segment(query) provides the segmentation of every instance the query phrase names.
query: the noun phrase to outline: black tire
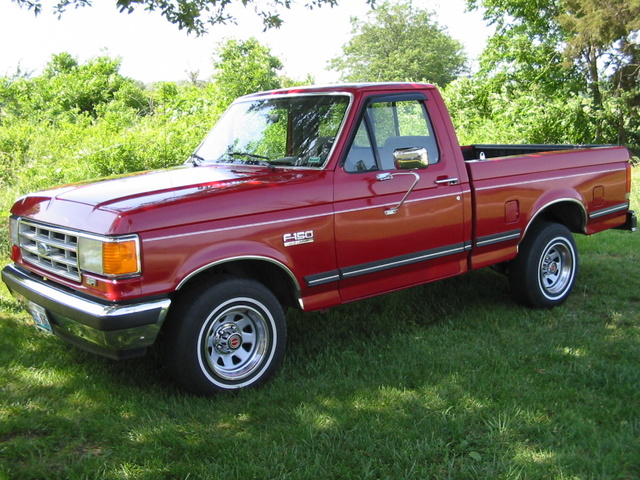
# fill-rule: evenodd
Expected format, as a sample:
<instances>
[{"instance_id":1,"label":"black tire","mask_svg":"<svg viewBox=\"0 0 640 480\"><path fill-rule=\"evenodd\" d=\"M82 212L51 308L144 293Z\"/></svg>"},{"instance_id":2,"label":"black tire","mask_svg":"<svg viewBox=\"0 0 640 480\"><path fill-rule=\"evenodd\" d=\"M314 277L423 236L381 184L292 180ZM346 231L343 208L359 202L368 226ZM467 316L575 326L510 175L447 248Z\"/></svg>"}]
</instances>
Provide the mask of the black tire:
<instances>
[{"instance_id":1,"label":"black tire","mask_svg":"<svg viewBox=\"0 0 640 480\"><path fill-rule=\"evenodd\" d=\"M282 362L286 345L286 323L282 307L271 291L261 284L253 280L225 277L212 284L196 286L192 291L176 300L168 316L163 337L165 359L170 376L179 386L192 393L207 395L243 388L261 386L273 376Z\"/></svg>"},{"instance_id":2,"label":"black tire","mask_svg":"<svg viewBox=\"0 0 640 480\"><path fill-rule=\"evenodd\" d=\"M551 308L559 305L565 301L574 286L578 270L578 252L572 233L563 225L550 222L541 222L532 226L520 246L518 255L511 263L509 270L509 280L512 293L516 300L525 305L537 308Z\"/></svg>"}]
</instances>

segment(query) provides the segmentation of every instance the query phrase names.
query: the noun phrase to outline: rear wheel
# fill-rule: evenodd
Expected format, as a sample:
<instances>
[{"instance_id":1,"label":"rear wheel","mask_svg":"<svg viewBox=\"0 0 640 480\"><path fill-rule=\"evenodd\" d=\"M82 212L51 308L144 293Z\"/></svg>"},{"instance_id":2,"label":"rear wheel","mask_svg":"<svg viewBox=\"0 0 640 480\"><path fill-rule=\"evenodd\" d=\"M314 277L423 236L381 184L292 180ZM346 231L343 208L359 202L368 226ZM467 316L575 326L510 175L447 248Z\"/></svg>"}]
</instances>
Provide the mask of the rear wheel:
<instances>
[{"instance_id":1,"label":"rear wheel","mask_svg":"<svg viewBox=\"0 0 640 480\"><path fill-rule=\"evenodd\" d=\"M576 279L578 267L578 258L577 249L571 232L564 226L556 223L542 222L533 226L521 244L518 255L511 263L509 270L509 279L512 292L515 298L520 302L526 305L539 308L549 308L559 305L565 301L572 289Z\"/></svg>"},{"instance_id":2,"label":"rear wheel","mask_svg":"<svg viewBox=\"0 0 640 480\"><path fill-rule=\"evenodd\" d=\"M283 358L286 344L286 324L283 311L275 296L263 285L252 280L233 278L224 278L211 285L201 285L180 299L170 313L164 338L167 366L174 380L188 391L199 394L208 394L261 385L274 375Z\"/></svg>"}]
</instances>

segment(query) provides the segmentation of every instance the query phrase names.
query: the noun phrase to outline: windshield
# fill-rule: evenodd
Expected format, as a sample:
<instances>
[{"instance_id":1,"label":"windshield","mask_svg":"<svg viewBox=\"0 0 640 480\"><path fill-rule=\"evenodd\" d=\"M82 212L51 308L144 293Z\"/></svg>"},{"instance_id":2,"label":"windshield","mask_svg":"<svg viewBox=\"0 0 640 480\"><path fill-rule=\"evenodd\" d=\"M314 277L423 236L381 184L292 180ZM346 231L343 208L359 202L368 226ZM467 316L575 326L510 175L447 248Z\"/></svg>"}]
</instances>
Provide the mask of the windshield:
<instances>
[{"instance_id":1,"label":"windshield","mask_svg":"<svg viewBox=\"0 0 640 480\"><path fill-rule=\"evenodd\" d=\"M341 125L351 97L344 95L328 95L324 94L276 97L243 101L233 104L222 117L192 156L193 161L212 163L225 163L278 166L292 166L322 168L326 162Z\"/></svg>"}]
</instances>

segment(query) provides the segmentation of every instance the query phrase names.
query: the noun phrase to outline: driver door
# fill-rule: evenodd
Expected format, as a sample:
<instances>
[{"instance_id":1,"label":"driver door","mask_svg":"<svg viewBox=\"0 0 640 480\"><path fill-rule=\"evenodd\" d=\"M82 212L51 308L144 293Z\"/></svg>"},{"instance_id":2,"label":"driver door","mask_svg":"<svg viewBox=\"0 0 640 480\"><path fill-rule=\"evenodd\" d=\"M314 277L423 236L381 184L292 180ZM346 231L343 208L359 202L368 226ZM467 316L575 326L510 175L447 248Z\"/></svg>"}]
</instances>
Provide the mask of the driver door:
<instances>
[{"instance_id":1,"label":"driver door","mask_svg":"<svg viewBox=\"0 0 640 480\"><path fill-rule=\"evenodd\" d=\"M335 228L337 257L340 274L340 292L343 302L426 282L459 273L468 248L463 236L463 213L462 190L457 179L456 162L443 160L428 116L424 98L408 98L404 97L385 97L369 102L340 169L335 174ZM397 170L394 163L394 151L404 148L424 148L428 153L429 165L426 169L412 170Z\"/></svg>"}]
</instances>

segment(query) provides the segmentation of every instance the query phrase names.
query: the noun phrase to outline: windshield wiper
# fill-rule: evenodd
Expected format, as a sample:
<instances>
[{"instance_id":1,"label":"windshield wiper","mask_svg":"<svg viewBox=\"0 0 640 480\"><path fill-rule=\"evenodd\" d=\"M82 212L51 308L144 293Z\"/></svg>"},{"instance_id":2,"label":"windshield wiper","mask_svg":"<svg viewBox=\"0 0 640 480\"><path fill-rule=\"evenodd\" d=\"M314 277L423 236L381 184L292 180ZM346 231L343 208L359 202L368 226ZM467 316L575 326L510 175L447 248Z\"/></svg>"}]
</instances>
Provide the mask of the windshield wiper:
<instances>
[{"instance_id":1,"label":"windshield wiper","mask_svg":"<svg viewBox=\"0 0 640 480\"><path fill-rule=\"evenodd\" d=\"M260 155L247 152L241 152L235 151L233 152L228 152L227 155L234 157L246 157L252 160L243 163L254 165L266 166L273 169L275 167L269 162L270 158L265 156Z\"/></svg>"},{"instance_id":2,"label":"windshield wiper","mask_svg":"<svg viewBox=\"0 0 640 480\"><path fill-rule=\"evenodd\" d=\"M206 161L204 158L199 155L193 152L190 156L188 161L190 161L194 167L200 166L200 165Z\"/></svg>"}]
</instances>

